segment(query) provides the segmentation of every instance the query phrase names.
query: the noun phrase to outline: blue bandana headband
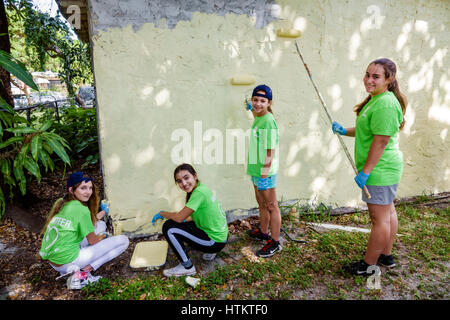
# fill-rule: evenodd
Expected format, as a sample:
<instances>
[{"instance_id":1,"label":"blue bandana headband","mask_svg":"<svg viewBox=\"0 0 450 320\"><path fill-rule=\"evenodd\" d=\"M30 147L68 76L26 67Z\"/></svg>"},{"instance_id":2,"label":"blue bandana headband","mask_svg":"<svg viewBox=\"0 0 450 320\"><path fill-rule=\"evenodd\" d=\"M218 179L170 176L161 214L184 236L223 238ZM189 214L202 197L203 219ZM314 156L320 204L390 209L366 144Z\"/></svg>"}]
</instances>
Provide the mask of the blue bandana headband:
<instances>
[{"instance_id":1,"label":"blue bandana headband","mask_svg":"<svg viewBox=\"0 0 450 320\"><path fill-rule=\"evenodd\" d=\"M83 172L77 171L79 172L72 173L69 177L67 181L67 189L74 186L75 185L84 181L85 182L93 181L93 179L92 178L85 175L84 174Z\"/></svg>"}]
</instances>

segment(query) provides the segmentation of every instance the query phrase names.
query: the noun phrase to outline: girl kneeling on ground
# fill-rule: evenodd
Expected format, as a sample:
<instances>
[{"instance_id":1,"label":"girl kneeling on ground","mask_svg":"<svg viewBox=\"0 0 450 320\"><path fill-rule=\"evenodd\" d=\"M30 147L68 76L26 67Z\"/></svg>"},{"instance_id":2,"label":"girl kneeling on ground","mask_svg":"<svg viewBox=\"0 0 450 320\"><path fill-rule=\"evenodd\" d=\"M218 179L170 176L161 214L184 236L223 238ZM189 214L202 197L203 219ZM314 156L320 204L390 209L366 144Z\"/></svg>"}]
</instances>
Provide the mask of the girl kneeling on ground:
<instances>
[{"instance_id":1,"label":"girl kneeling on ground","mask_svg":"<svg viewBox=\"0 0 450 320\"><path fill-rule=\"evenodd\" d=\"M98 192L92 178L86 176L81 172L72 173L67 182L68 193L62 198L57 200L49 214L47 221L42 231L43 236L40 254L43 260L48 260L51 266L62 275L74 272L68 283L69 289L80 289L90 283L98 281L101 277L92 276L90 272L96 270L105 263L110 261L124 252L129 244L128 238L123 235L109 237L105 234L106 224L97 220L105 215L104 211L98 212L99 204Z\"/></svg>"},{"instance_id":2,"label":"girl kneeling on ground","mask_svg":"<svg viewBox=\"0 0 450 320\"><path fill-rule=\"evenodd\" d=\"M152 221L153 225L157 219L168 219L163 225L162 230L165 237L180 262L176 267L164 270L163 273L166 277L177 276L192 275L196 273L195 267L189 258L185 247L185 243L200 251L204 252L203 259L208 260L214 259L216 253L221 251L226 245L228 234L228 228L226 216L220 204L209 188L198 180L197 173L191 165L187 164L182 164L175 169L174 174L174 178L180 189L186 192L186 205L180 212L171 212L161 211L154 216Z\"/></svg>"}]
</instances>

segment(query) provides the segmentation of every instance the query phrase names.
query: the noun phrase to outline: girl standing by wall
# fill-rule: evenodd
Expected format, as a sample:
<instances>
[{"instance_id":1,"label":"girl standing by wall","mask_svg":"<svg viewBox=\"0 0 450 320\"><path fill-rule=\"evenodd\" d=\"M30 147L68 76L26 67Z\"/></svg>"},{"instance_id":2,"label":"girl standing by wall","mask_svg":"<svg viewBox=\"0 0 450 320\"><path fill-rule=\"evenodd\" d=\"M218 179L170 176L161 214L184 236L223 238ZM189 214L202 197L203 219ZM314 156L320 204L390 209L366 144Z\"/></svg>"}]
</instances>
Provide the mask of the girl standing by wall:
<instances>
[{"instance_id":1,"label":"girl standing by wall","mask_svg":"<svg viewBox=\"0 0 450 320\"><path fill-rule=\"evenodd\" d=\"M332 126L333 133L355 137L355 163L359 173L355 178L355 182L361 189L366 185L371 195L369 200L362 191L362 200L366 202L368 207L372 225L368 246L364 259L346 266L346 270L354 274L367 274L368 266L379 264L388 267L395 267L395 262L391 253L398 227L397 215L393 202L403 171L403 155L399 148L398 137L399 130L403 129L407 101L404 95L400 92L396 77L396 64L389 59L383 58L374 61L369 64L364 77L365 90L370 94L362 103L356 106L354 110L357 114L356 127L344 128L335 121Z\"/></svg>"},{"instance_id":2,"label":"girl standing by wall","mask_svg":"<svg viewBox=\"0 0 450 320\"><path fill-rule=\"evenodd\" d=\"M251 128L247 172L251 177L257 203L259 207L260 227L249 231L249 236L254 239L267 241L263 248L257 251L256 255L262 257L269 257L282 250L282 247L279 242L281 222L281 215L277 200L276 191L278 164L278 157L277 150L279 137L278 128L271 110L272 100L272 91L267 85L260 85L255 87L252 93L251 104L247 108L252 111L254 117L254 121ZM271 235L269 235L269 225L270 227Z\"/></svg>"}]
</instances>

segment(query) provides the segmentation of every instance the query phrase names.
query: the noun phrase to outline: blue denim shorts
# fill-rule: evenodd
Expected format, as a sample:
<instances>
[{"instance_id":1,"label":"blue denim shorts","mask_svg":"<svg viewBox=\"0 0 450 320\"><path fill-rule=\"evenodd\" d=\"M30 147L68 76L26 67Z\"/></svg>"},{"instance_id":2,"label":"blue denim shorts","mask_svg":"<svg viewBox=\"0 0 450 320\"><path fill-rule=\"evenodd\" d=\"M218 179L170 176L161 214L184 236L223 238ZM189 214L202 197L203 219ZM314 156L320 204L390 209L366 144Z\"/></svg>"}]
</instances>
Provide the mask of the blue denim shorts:
<instances>
[{"instance_id":1,"label":"blue denim shorts","mask_svg":"<svg viewBox=\"0 0 450 320\"><path fill-rule=\"evenodd\" d=\"M268 189L275 188L277 184L277 174L273 175L268 177L269 180L268 185ZM256 187L258 184L258 180L260 177L251 176L251 180Z\"/></svg>"}]
</instances>

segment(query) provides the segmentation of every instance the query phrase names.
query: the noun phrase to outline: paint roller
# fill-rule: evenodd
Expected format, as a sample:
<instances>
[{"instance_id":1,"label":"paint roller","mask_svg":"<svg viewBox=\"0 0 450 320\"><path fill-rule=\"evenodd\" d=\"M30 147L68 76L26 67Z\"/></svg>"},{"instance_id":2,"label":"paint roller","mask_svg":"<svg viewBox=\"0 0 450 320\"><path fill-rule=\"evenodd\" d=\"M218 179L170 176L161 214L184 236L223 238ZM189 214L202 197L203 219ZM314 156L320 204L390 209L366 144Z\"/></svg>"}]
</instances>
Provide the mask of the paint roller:
<instances>
[{"instance_id":1,"label":"paint roller","mask_svg":"<svg viewBox=\"0 0 450 320\"><path fill-rule=\"evenodd\" d=\"M312 75L307 65L304 60L299 48L299 47L296 40L295 44L297 52L307 72L315 90L323 107L331 125L332 125L333 121L333 120L323 99L321 94L318 89L312 77ZM342 135L337 134L338 139L356 175L358 174L358 171L352 158L341 136ZM369 200L371 196L366 186L365 187L364 185L363 190Z\"/></svg>"}]
</instances>

